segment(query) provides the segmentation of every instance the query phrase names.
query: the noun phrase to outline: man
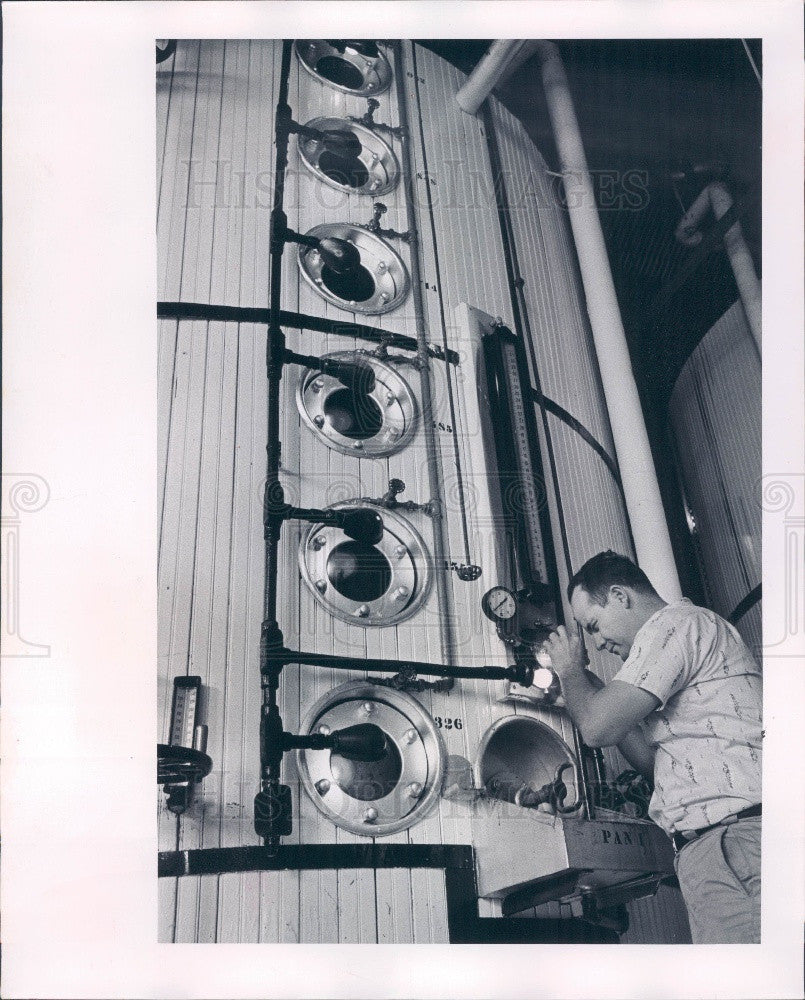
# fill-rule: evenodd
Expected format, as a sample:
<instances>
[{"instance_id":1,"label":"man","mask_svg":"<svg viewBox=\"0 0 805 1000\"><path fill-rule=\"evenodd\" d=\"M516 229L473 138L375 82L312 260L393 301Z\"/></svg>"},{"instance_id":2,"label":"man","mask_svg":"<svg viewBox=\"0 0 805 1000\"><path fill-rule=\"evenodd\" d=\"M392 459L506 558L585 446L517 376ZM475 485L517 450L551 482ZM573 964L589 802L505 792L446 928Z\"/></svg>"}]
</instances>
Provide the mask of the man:
<instances>
[{"instance_id":1,"label":"man","mask_svg":"<svg viewBox=\"0 0 805 1000\"><path fill-rule=\"evenodd\" d=\"M643 572L627 558L608 550L592 558L571 578L567 593L576 620L598 648L620 657L624 665L607 685L585 669L586 656L581 636L560 626L544 644L559 678L568 709L585 742L593 747L618 745L632 765L653 780L654 788L648 815L672 837L676 851L676 871L688 911L693 943L747 943L760 941L761 672L735 628L711 611L694 606L688 599L667 603L660 598Z\"/></svg>"}]
</instances>

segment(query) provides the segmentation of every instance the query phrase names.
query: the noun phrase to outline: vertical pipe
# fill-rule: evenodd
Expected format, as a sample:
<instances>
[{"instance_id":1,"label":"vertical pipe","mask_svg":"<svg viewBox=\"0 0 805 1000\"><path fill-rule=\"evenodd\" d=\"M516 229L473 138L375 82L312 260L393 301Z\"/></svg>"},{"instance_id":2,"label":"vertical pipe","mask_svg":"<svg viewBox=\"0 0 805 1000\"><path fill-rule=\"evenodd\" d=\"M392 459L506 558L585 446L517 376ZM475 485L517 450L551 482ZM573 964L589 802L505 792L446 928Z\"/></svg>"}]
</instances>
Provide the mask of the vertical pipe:
<instances>
[{"instance_id":1,"label":"vertical pipe","mask_svg":"<svg viewBox=\"0 0 805 1000\"><path fill-rule=\"evenodd\" d=\"M430 377L424 306L422 298L422 283L419 259L419 237L411 242L410 264L412 293L414 306L422 400L422 423L425 439L429 485L432 500L441 500L441 491L436 436L433 423L433 395ZM436 503L433 518L433 536L435 575L444 659L448 663L455 663L452 603L447 581L442 504ZM408 231L418 233L414 202L414 175L410 146L412 140L410 112L405 91L403 67L403 45L399 41L395 43L396 64L395 73L398 104L401 119L407 128L402 143L402 164Z\"/></svg>"},{"instance_id":2,"label":"vertical pipe","mask_svg":"<svg viewBox=\"0 0 805 1000\"><path fill-rule=\"evenodd\" d=\"M260 648L260 666L262 693L260 728L260 792L255 800L255 826L263 811L272 815L281 794L280 784L282 753L278 746L278 737L282 731L277 699L279 670L269 668L270 654L283 642L276 618L277 598L278 550L281 522L268 516L271 507L284 501L279 476L280 455L281 451L279 401L285 343L280 324L282 261L284 242L277 238L277 227L286 228L283 207L289 133L285 126L290 118L290 109L287 103L290 71L291 41L283 40L282 55L275 127L275 181L270 234L270 312L266 349L267 393L267 466L263 516L265 544L264 551L264 593ZM273 832L263 838L267 849L272 855L278 850L279 836ZM268 829L276 829L269 820Z\"/></svg>"},{"instance_id":3,"label":"vertical pipe","mask_svg":"<svg viewBox=\"0 0 805 1000\"><path fill-rule=\"evenodd\" d=\"M281 503L281 488L279 483L280 443L279 395L283 364L284 338L280 325L282 261L284 242L277 239L276 229L280 225L284 226L283 202L289 133L285 125L291 116L287 102L290 70L291 42L284 39L283 44L275 128L275 183L272 209L270 243L270 312L266 350L267 386L267 464L265 506L275 498ZM277 557L280 529L279 522L269 523L265 518L266 542L264 555L265 575L263 621L276 624L277 584Z\"/></svg>"},{"instance_id":4,"label":"vertical pipe","mask_svg":"<svg viewBox=\"0 0 805 1000\"><path fill-rule=\"evenodd\" d=\"M552 42L540 41L537 46L546 98L566 189L570 221L577 253L588 310L638 562L662 597L670 601L681 597L681 590L652 456L617 300L583 145L565 73L557 47Z\"/></svg>"}]
</instances>

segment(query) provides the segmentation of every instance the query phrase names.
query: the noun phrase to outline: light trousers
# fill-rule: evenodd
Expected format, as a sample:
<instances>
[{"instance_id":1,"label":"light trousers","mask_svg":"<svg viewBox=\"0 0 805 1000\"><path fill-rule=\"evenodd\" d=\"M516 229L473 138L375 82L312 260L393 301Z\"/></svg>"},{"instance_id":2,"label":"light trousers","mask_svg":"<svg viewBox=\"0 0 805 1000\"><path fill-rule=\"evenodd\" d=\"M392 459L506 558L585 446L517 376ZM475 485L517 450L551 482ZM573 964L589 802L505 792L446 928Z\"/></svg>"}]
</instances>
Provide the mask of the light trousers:
<instances>
[{"instance_id":1,"label":"light trousers","mask_svg":"<svg viewBox=\"0 0 805 1000\"><path fill-rule=\"evenodd\" d=\"M685 845L676 857L676 871L688 913L693 943L760 943L760 889L761 817L750 817L725 826L718 826Z\"/></svg>"}]
</instances>

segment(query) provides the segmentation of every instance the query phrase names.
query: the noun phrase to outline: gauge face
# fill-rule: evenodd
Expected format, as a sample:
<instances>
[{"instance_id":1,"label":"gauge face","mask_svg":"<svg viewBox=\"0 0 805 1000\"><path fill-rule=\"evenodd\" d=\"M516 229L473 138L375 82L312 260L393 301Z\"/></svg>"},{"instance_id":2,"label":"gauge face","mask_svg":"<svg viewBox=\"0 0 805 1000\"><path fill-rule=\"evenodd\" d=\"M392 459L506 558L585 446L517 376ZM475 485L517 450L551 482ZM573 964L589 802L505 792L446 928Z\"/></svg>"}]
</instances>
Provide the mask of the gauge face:
<instances>
[{"instance_id":1,"label":"gauge face","mask_svg":"<svg viewBox=\"0 0 805 1000\"><path fill-rule=\"evenodd\" d=\"M505 587L499 586L489 590L482 598L482 610L487 617L494 622L511 620L514 616L517 609L516 596Z\"/></svg>"}]
</instances>

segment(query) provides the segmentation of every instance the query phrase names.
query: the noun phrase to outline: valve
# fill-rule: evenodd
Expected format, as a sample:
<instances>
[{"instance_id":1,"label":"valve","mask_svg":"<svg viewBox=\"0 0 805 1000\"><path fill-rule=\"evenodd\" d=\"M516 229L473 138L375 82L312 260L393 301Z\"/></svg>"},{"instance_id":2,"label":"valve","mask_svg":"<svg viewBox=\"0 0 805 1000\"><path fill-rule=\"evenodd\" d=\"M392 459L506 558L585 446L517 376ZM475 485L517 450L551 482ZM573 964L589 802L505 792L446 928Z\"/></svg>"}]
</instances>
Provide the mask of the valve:
<instances>
[{"instance_id":1,"label":"valve","mask_svg":"<svg viewBox=\"0 0 805 1000\"><path fill-rule=\"evenodd\" d=\"M385 132L399 138L403 138L406 134L407 129L403 126L394 127L383 123L374 122L374 113L380 106L380 102L370 96L367 100L367 111L361 117L348 116L349 120L357 123L376 132Z\"/></svg>"},{"instance_id":2,"label":"valve","mask_svg":"<svg viewBox=\"0 0 805 1000\"><path fill-rule=\"evenodd\" d=\"M431 502L421 504L414 501L401 502L396 499L399 494L405 491L406 487L405 482L397 478L391 478L388 483L388 488L382 497L377 498L361 497L360 502L392 510L404 510L410 512L420 511L432 517L434 509Z\"/></svg>"},{"instance_id":3,"label":"valve","mask_svg":"<svg viewBox=\"0 0 805 1000\"><path fill-rule=\"evenodd\" d=\"M386 205L380 201L373 204L373 214L372 218L369 222L358 225L363 228L381 237L394 238L398 239L410 244L414 238L411 230L400 232L396 230L383 228L380 225L380 219L388 210Z\"/></svg>"},{"instance_id":4,"label":"valve","mask_svg":"<svg viewBox=\"0 0 805 1000\"><path fill-rule=\"evenodd\" d=\"M575 768L571 762L565 762L559 766L553 780L535 790L518 775L506 771L500 772L489 779L486 784L486 791L490 796L507 801L522 807L535 809L544 804L548 804L555 813L562 815L575 811L579 806L579 800L570 806L565 806L568 790L563 778L564 771Z\"/></svg>"}]
</instances>

